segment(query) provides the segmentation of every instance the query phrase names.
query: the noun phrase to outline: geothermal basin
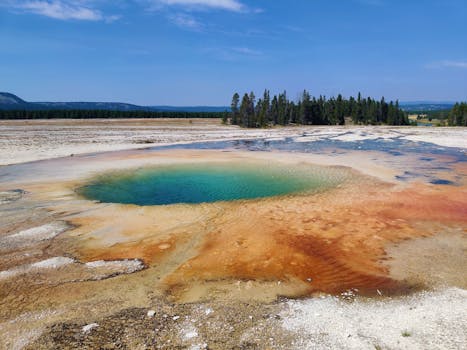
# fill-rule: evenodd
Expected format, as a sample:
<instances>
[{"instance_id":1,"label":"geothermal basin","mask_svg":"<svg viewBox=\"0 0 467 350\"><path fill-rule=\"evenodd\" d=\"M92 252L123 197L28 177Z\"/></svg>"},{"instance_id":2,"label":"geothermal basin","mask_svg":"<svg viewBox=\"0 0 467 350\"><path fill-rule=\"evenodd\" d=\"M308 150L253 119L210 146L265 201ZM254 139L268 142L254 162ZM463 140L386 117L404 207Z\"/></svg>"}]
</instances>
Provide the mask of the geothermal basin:
<instances>
[{"instance_id":1,"label":"geothermal basin","mask_svg":"<svg viewBox=\"0 0 467 350\"><path fill-rule=\"evenodd\" d=\"M361 300L393 300L440 288L456 288L455 295L467 288L465 255L467 222L466 157L464 149L405 139L405 129L326 130L301 130L295 137L262 138L179 144L140 149L77 155L0 167L0 330L7 335L0 340L1 348L21 348L20 344L29 344L30 348L51 348L72 343L79 347L86 341L103 346L125 338L112 331L120 327L155 332L152 324L135 326L151 307L156 311L155 321L167 324L167 333L152 336L189 346L189 341L176 336L184 329L165 321L164 315L176 318L181 314L201 319L199 307L213 308L223 315L234 313L239 320L225 321L236 333L209 333L213 326L206 326L205 341L223 337L211 348L221 348L230 341L239 344L263 323L276 330L285 348L291 348L286 331L265 321L254 323L266 312L283 313L283 298L301 299L315 303L322 298L371 298ZM83 334L82 326L97 323L102 327ZM143 334L134 334L131 339L142 341ZM366 336L358 340L368 348Z\"/></svg>"}]
</instances>

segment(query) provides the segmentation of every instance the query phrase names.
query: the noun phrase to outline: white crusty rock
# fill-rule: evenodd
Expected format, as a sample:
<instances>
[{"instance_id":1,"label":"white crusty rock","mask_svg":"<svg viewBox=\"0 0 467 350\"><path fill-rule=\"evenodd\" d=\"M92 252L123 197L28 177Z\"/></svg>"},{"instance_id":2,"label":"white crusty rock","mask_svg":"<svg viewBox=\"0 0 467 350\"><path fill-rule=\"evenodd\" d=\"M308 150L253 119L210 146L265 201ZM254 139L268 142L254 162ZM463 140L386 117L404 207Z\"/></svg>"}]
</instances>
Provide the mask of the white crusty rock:
<instances>
[{"instance_id":1,"label":"white crusty rock","mask_svg":"<svg viewBox=\"0 0 467 350\"><path fill-rule=\"evenodd\" d=\"M96 323L92 323L87 325L86 325L82 327L82 332L86 334L87 333L88 333L93 329L98 327L100 326Z\"/></svg>"}]
</instances>

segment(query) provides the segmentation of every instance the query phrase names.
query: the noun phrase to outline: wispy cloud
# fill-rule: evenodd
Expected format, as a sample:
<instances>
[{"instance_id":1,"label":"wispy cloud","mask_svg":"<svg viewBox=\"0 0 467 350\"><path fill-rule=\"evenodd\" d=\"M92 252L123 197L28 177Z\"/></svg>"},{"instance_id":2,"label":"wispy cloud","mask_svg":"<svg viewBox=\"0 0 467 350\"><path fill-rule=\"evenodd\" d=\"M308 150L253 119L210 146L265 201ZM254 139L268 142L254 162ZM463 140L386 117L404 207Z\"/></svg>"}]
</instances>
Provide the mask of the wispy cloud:
<instances>
[{"instance_id":1,"label":"wispy cloud","mask_svg":"<svg viewBox=\"0 0 467 350\"><path fill-rule=\"evenodd\" d=\"M189 30L203 32L212 31L215 26L208 22L199 19L204 16L194 16L193 13L206 12L217 10L234 13L249 14L256 14L264 12L259 8L251 8L239 0L133 0L145 6L147 11L152 11L165 13L169 21L181 28Z\"/></svg>"},{"instance_id":2,"label":"wispy cloud","mask_svg":"<svg viewBox=\"0 0 467 350\"><path fill-rule=\"evenodd\" d=\"M214 9L218 9L230 11L239 12L246 10L246 6L238 0L154 0L155 5L178 6L195 10L200 9L204 9L209 8Z\"/></svg>"},{"instance_id":3,"label":"wispy cloud","mask_svg":"<svg viewBox=\"0 0 467 350\"><path fill-rule=\"evenodd\" d=\"M203 28L203 24L201 23L192 16L187 14L182 13L178 13L168 16L168 17L171 22L180 27L186 29L198 31L202 29Z\"/></svg>"},{"instance_id":4,"label":"wispy cloud","mask_svg":"<svg viewBox=\"0 0 467 350\"><path fill-rule=\"evenodd\" d=\"M207 48L203 50L203 51L210 56L223 61L238 61L248 59L256 59L261 58L264 56L263 52L246 47L218 47L216 48Z\"/></svg>"},{"instance_id":5,"label":"wispy cloud","mask_svg":"<svg viewBox=\"0 0 467 350\"><path fill-rule=\"evenodd\" d=\"M235 47L230 49L232 50L230 51L244 55L253 56L258 56L262 55L262 52L257 50L251 49L247 47Z\"/></svg>"},{"instance_id":6,"label":"wispy cloud","mask_svg":"<svg viewBox=\"0 0 467 350\"><path fill-rule=\"evenodd\" d=\"M385 1L383 0L357 0L357 2L358 2L365 5L376 6L381 6L385 4Z\"/></svg>"},{"instance_id":7,"label":"wispy cloud","mask_svg":"<svg viewBox=\"0 0 467 350\"><path fill-rule=\"evenodd\" d=\"M102 21L113 22L121 17L116 15L108 16L103 15L101 11L90 6L88 1L54 0L34 0L30 1L6 1L2 6L6 6L16 10L36 14L60 20L72 20L95 21Z\"/></svg>"},{"instance_id":8,"label":"wispy cloud","mask_svg":"<svg viewBox=\"0 0 467 350\"><path fill-rule=\"evenodd\" d=\"M450 68L463 69L467 69L467 61L462 61L446 60L445 60L425 65L425 68L430 69Z\"/></svg>"}]
</instances>

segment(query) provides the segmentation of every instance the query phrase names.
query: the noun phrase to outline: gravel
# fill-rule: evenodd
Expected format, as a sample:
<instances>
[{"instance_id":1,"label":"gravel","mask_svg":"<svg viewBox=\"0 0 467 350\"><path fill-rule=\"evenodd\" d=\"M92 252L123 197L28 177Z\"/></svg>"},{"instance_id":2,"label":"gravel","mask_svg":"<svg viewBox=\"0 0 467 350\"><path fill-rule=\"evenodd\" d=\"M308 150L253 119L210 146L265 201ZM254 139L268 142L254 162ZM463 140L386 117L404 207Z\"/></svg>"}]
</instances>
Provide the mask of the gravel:
<instances>
[{"instance_id":1,"label":"gravel","mask_svg":"<svg viewBox=\"0 0 467 350\"><path fill-rule=\"evenodd\" d=\"M449 288L450 289L419 293L414 295L391 299L367 300L358 298L351 301L336 297L311 298L307 300L287 302L287 310L282 313L284 329L297 333L294 349L462 349L467 343L467 291L463 289Z\"/></svg>"}]
</instances>

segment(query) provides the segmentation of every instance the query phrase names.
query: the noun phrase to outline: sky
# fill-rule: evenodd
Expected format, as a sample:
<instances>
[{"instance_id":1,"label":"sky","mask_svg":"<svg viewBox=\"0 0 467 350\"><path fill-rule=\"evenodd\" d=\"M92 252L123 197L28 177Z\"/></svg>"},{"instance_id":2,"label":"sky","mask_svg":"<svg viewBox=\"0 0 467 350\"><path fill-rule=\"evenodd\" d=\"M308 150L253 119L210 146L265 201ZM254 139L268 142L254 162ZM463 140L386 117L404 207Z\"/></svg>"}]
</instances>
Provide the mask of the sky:
<instances>
[{"instance_id":1,"label":"sky","mask_svg":"<svg viewBox=\"0 0 467 350\"><path fill-rule=\"evenodd\" d=\"M11 92L28 101L114 101L148 105L229 105L234 92L242 93L252 91L259 95L267 88L276 93L286 90L290 98L297 98L304 88L316 96L356 95L359 91L365 96L406 101L450 101L467 100L467 0L178 0L0 0L0 91Z\"/></svg>"}]
</instances>

